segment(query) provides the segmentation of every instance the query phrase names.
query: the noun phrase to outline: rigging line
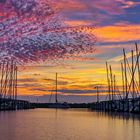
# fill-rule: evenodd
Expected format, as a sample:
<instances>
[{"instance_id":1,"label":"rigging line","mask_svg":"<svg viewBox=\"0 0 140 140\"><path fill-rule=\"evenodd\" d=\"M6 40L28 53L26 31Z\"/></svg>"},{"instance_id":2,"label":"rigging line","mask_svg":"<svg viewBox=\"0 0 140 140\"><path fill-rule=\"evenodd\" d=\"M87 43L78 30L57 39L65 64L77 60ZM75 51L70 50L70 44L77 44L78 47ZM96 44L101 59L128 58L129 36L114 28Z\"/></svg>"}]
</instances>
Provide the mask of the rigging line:
<instances>
[{"instance_id":1,"label":"rigging line","mask_svg":"<svg viewBox=\"0 0 140 140\"><path fill-rule=\"evenodd\" d=\"M53 93L54 91L55 93L55 88L52 88L50 97L49 98L49 102L50 104L52 99Z\"/></svg>"},{"instance_id":2,"label":"rigging line","mask_svg":"<svg viewBox=\"0 0 140 140\"><path fill-rule=\"evenodd\" d=\"M130 78L132 78L132 72L128 60L126 59L128 65L128 68L129 68L129 76L130 76ZM138 88L138 82L136 80L134 76L134 80L135 80L135 85ZM136 70L137 63L135 64L134 74ZM137 61L136 61L137 62Z\"/></svg>"},{"instance_id":3,"label":"rigging line","mask_svg":"<svg viewBox=\"0 0 140 140\"><path fill-rule=\"evenodd\" d=\"M139 61L140 53L139 53L136 63L134 70L135 73L137 66L137 65ZM130 82L128 91L130 91L131 86L132 82L132 80L131 78L131 82Z\"/></svg>"},{"instance_id":4,"label":"rigging line","mask_svg":"<svg viewBox=\"0 0 140 140\"><path fill-rule=\"evenodd\" d=\"M51 94L49 98L49 104L51 101L52 95L52 91Z\"/></svg>"},{"instance_id":5,"label":"rigging line","mask_svg":"<svg viewBox=\"0 0 140 140\"><path fill-rule=\"evenodd\" d=\"M115 82L116 92L120 94L115 94L116 98L117 96L121 97L119 98L122 99L121 95L121 91L120 93L118 86L117 85L117 80L115 80Z\"/></svg>"}]
</instances>

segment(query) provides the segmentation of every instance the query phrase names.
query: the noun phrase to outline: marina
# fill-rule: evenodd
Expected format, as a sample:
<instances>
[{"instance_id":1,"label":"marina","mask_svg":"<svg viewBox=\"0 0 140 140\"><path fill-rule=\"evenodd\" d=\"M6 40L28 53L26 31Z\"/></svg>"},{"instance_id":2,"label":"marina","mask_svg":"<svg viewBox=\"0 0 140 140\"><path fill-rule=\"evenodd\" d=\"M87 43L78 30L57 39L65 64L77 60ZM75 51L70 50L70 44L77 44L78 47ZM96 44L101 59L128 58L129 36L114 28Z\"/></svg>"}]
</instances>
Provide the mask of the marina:
<instances>
[{"instance_id":1,"label":"marina","mask_svg":"<svg viewBox=\"0 0 140 140\"><path fill-rule=\"evenodd\" d=\"M140 0L0 0L0 140L140 140Z\"/></svg>"},{"instance_id":2,"label":"marina","mask_svg":"<svg viewBox=\"0 0 140 140\"><path fill-rule=\"evenodd\" d=\"M124 48L123 51L123 60L120 65L121 69L122 77L121 76L122 80L121 86L117 86L116 75L113 73L112 66L107 63L109 62L106 62L106 68L108 88L108 92L106 96L106 100L104 100L100 101L100 93L98 85L97 84L96 90L97 88L97 101L92 103L84 104L85 103L76 105L76 103L72 104L66 102L62 102L58 101L58 73L56 73L55 86L55 93L54 95L55 99L55 103L51 103L52 93L50 96L49 103L47 103L43 105L36 103L31 103L28 101L22 100L18 100L17 97L17 68L16 63L12 62L5 62L1 63L1 86L0 93L1 91L0 102L0 110L11 110L24 109L28 109L37 107L37 108L42 106L48 108L64 109L73 108L88 108L92 110L97 110L109 112L121 112L136 113L140 114L140 93L139 95L140 89L140 71L139 60L140 54L137 43L135 43L135 50L131 50L131 57L127 58L126 52Z\"/></svg>"},{"instance_id":3,"label":"marina","mask_svg":"<svg viewBox=\"0 0 140 140\"><path fill-rule=\"evenodd\" d=\"M139 51L137 43L135 43L136 49L131 51L131 57L127 58L126 53L124 48L123 51L123 62L121 62L121 64L122 82L121 89L119 90L116 84L116 78L115 74L113 75L112 69L112 65L108 66L108 64L106 61L106 69L107 75L108 89L107 100L103 101L99 101L99 92L97 88L97 102L96 102L91 105L91 109L94 110L106 111L110 111L115 112L113 111L119 112L123 112L140 113L140 68L139 63L140 51ZM129 58L130 60L130 61L128 60ZM134 53L135 51L135 55Z\"/></svg>"},{"instance_id":4,"label":"marina","mask_svg":"<svg viewBox=\"0 0 140 140\"><path fill-rule=\"evenodd\" d=\"M9 62L3 61L4 62L0 64L1 79L0 80L0 111L15 110L24 109L28 109L33 108L30 103L29 101L22 100L18 100L17 97L18 92L17 89L17 85L18 79L17 75L18 69L16 63L12 62L14 61Z\"/></svg>"}]
</instances>

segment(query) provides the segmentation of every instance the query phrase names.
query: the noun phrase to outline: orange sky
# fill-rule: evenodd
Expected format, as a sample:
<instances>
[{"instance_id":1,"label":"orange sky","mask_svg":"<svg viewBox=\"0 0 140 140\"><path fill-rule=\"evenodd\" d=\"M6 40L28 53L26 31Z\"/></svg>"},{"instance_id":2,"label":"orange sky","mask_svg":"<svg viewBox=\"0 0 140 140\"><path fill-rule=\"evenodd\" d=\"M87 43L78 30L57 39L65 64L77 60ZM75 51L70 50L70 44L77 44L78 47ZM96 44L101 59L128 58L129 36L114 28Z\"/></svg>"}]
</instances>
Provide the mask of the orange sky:
<instances>
[{"instance_id":1,"label":"orange sky","mask_svg":"<svg viewBox=\"0 0 140 140\"><path fill-rule=\"evenodd\" d=\"M122 50L124 47L128 53L128 57L130 55L129 51L136 48L134 43L118 44L100 45L98 41L97 41L95 53L82 56L82 59L68 60L63 61L58 64L54 64L54 66L47 66L47 64L41 64L38 66L24 67L26 68L19 73L19 86L18 90L21 95L30 95L39 96L51 94L51 90L55 90L55 73L58 73L58 90L64 90L64 92L60 92L58 93L64 96L73 95L78 96L88 96L92 97L92 96L96 95L95 88L98 84L101 88L101 90L106 89L107 80L106 79L106 73L105 62L107 61L112 65L114 74L116 74L117 84L119 87L121 84L121 70L120 63L123 59ZM133 40L138 40L140 37L139 33L137 36L134 34L134 30L139 32L140 26L138 25L116 25L112 26L97 27L91 32L96 35L97 39L103 42L125 42ZM103 94L107 94L103 92L99 94L105 95ZM82 92L83 90L88 91L83 93ZM65 90L69 90L66 93ZM81 95L79 93L81 89ZM79 90L77 94L77 90Z\"/></svg>"},{"instance_id":2,"label":"orange sky","mask_svg":"<svg viewBox=\"0 0 140 140\"><path fill-rule=\"evenodd\" d=\"M31 98L34 102L38 97L40 101L47 102L51 93L55 88L55 73L58 72L58 89L60 97L60 100L66 100L70 102L77 101L84 101L91 102L97 99L93 97L96 95L96 90L95 88L98 84L100 87L101 95L106 95L107 86L106 73L106 69L105 65L106 61L112 65L113 73L116 75L117 85L120 86L122 85L121 78L121 68L120 64L123 60L123 48L125 48L128 57L130 57L130 53L132 49L135 49L135 42L140 43L140 23L139 14L140 2L120 0L100 0L102 1L96 0L95 1L89 0L82 0L84 1L76 0L69 1L63 0L58 1L52 0L52 4L60 16L63 20L63 23L67 26L91 26L95 28L87 31L94 36L95 35L97 40L95 46L95 51L90 53L84 54L79 55L81 56L75 56L71 59L60 60L56 63L57 62L43 62L39 64L29 64L26 66L19 66L18 77L18 95Z\"/></svg>"}]
</instances>

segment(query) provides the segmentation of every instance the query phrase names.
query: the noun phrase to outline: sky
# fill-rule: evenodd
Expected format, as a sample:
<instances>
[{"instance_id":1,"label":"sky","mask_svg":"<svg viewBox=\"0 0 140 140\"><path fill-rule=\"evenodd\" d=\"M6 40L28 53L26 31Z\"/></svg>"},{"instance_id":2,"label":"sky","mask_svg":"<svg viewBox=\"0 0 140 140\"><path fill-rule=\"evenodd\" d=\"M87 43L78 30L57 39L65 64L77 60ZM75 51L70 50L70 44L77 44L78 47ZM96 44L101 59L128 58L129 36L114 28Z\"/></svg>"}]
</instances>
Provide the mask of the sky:
<instances>
[{"instance_id":1,"label":"sky","mask_svg":"<svg viewBox=\"0 0 140 140\"><path fill-rule=\"evenodd\" d=\"M55 73L58 73L58 101L77 102L92 102L96 100L96 87L98 84L100 91L101 99L105 99L107 95L106 64L105 66L106 60L112 66L113 72L116 76L117 85L121 87L121 68L120 64L122 60L123 48L125 48L127 54L133 49L135 49L135 42L140 43L140 1L136 0L71 0L69 1L65 0L51 0L53 1L48 1L49 5L56 13L52 23L47 18L45 14L41 10L41 15L43 19L38 16L35 20L33 17L29 23L33 27L34 21L38 29L33 31L28 30L28 35L36 35L41 34L43 39L48 41L52 38L57 40L58 35L60 40L57 48L53 48L50 52L44 46L45 52L49 52L50 54L42 53L45 61L39 61L35 56L33 60L31 55L38 56L42 55L35 53L39 50L30 47L29 53L26 56L24 52L28 50L25 47L19 51L20 55L16 55L12 53L7 49L9 44L9 39L13 38L18 40L21 39L20 43L23 43L21 37L24 33L18 34L18 39L14 35L16 33L7 36L10 38L4 37L0 38L3 41L8 42L6 45L7 54L4 52L0 54L0 58L10 59L14 57L24 63L19 65L18 78L18 92L19 98L26 99L35 102L48 102L51 94L55 94ZM42 20L49 23L48 27L51 31L45 36L42 35L40 29L45 24L38 24L42 22ZM18 11L18 15L29 14L24 8ZM5 30L9 30L9 26L5 29L0 25L0 33L3 33ZM64 47L67 53L60 53L60 47ZM70 53L71 46L63 42L70 42L73 47L71 51L75 53ZM20 24L30 19L26 17L24 17L24 21L20 19ZM27 62L25 58L29 56L29 54L32 61ZM44 0L40 0L43 4L43 8L47 8L48 5L44 4ZM5 8L3 11L0 11L1 18L5 12ZM59 31L52 31L52 24L55 28ZM0 0L0 5L5 4L4 0ZM14 13L7 16L15 17ZM82 48L79 47L80 41L82 42ZM39 11L39 7L32 10ZM9 48L13 52L17 49ZM53 47L58 42L53 42ZM11 29L16 28L12 24ZM61 28L61 35L58 28ZM40 40L40 42L36 39L38 43L43 43ZM15 25L20 25L17 21ZM67 36L62 36L64 32ZM52 14L49 9L47 12ZM15 0L10 0L14 3ZM67 28L66 31L62 28ZM26 0L32 2L33 0ZM68 35L73 33L75 35Z\"/></svg>"}]
</instances>

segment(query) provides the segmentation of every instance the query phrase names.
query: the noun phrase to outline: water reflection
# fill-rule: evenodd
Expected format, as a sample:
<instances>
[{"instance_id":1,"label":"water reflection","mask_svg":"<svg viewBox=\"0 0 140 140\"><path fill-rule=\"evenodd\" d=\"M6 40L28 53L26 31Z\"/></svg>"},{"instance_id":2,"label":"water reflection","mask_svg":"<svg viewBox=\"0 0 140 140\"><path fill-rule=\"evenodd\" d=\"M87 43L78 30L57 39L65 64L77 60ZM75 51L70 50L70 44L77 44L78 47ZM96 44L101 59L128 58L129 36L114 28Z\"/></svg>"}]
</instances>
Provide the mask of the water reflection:
<instances>
[{"instance_id":1,"label":"water reflection","mask_svg":"<svg viewBox=\"0 0 140 140\"><path fill-rule=\"evenodd\" d=\"M99 110L98 115L100 116L104 116L109 117L113 119L117 118L126 120L130 120L133 119L131 120L136 120L136 119L140 121L140 115L138 114L126 113L112 112L100 112Z\"/></svg>"},{"instance_id":2,"label":"water reflection","mask_svg":"<svg viewBox=\"0 0 140 140\"><path fill-rule=\"evenodd\" d=\"M139 140L140 124L140 116L138 115L126 114L114 113L96 112L92 112L88 110L82 109L77 110L77 109L64 110L46 109L34 109L36 110L31 110L12 112L0 112L0 140L56 140L113 140L125 140L123 139L132 140Z\"/></svg>"}]
</instances>

